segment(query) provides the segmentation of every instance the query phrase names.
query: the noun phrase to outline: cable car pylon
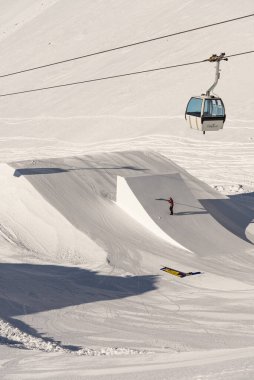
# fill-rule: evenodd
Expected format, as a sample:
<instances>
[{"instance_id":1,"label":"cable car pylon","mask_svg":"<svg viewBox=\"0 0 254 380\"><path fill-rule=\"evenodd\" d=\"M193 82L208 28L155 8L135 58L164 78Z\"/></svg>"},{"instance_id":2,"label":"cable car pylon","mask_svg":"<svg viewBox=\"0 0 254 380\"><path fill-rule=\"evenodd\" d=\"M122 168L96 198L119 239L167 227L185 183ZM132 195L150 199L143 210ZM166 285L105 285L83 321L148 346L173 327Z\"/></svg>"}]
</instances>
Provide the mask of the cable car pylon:
<instances>
[{"instance_id":1,"label":"cable car pylon","mask_svg":"<svg viewBox=\"0 0 254 380\"><path fill-rule=\"evenodd\" d=\"M203 135L207 131L217 131L223 128L224 123L226 119L225 108L222 99L219 97L211 94L216 86L220 77L220 62L223 60L227 61L229 59L225 57L225 53L221 53L220 55L214 54L209 58L204 61L212 62L216 62L215 80L211 87L206 91L206 94L201 94L201 96L192 97L188 102L185 114L185 118L189 124L190 128L199 130L203 131Z\"/></svg>"}]
</instances>

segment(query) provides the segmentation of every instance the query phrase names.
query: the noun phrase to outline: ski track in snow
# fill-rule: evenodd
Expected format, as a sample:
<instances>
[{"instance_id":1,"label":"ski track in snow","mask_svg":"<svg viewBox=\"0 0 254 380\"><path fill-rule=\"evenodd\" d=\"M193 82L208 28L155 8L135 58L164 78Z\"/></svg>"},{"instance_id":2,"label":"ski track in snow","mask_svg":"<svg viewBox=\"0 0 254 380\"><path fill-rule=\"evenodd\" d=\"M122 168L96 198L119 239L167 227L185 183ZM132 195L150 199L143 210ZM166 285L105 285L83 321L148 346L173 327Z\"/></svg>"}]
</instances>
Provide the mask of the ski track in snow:
<instances>
[{"instance_id":1,"label":"ski track in snow","mask_svg":"<svg viewBox=\"0 0 254 380\"><path fill-rule=\"evenodd\" d=\"M52 341L52 339L49 340L36 337L21 331L21 330L16 327L12 326L11 324L0 319L0 345L3 344L15 348L33 350L37 350L47 352L57 352L76 355L81 356L94 356L125 355L129 355L144 354L148 352L144 350L137 350L128 348L120 347L108 347L102 348L98 350L89 348L68 349L57 343Z\"/></svg>"},{"instance_id":2,"label":"ski track in snow","mask_svg":"<svg viewBox=\"0 0 254 380\"><path fill-rule=\"evenodd\" d=\"M110 265L102 281L110 287L108 292L96 289L97 296L102 295L102 302L87 302L83 295L90 292L90 287L75 284L76 272L74 267L66 273L75 273L69 282L61 279L62 267L53 267L56 277L43 275L44 269L28 265L27 269L30 275L34 272L34 279L30 278L30 285L36 294L43 294L40 283L36 280L38 271L46 284L52 281L52 297L59 297L59 290L64 285L63 300L67 296L67 301L54 306L55 311L49 310L50 317L39 313L35 317L19 308L20 317L29 325L38 325L41 330L58 337L60 332L61 340L69 342L69 335L75 344L86 343L88 347L94 345L96 341L101 345L105 345L107 341L115 342L121 336L126 345L127 341L140 352L147 345L151 351L163 351L176 352L191 351L193 344L191 334L199 334L198 344L212 347L227 347L226 340L230 341L233 346L239 342L239 338L231 332L232 327L241 332L241 344L245 344L247 333L249 342L252 338L248 316L252 309L252 287L247 285L252 282L252 275L246 273L251 261L251 257L239 259L238 248L231 251L227 261L232 270L225 281L223 258L210 247L201 248L206 255L213 254L213 262L197 261L196 255L183 254L156 239L148 232L131 221L114 205L115 176L118 172L136 176L135 168L146 174L148 170L176 171L176 166L162 156L149 152L125 152L121 153L92 155L52 160L27 161L11 164L15 166L2 165L2 172L5 168L7 184L13 183L14 189L19 182L19 196L25 195L27 189L29 202L36 200L37 208L46 211L46 205L51 215L57 216L55 207L51 210L50 201L56 206L55 202L60 199L60 205L64 206L60 214L62 218L79 218L78 226L87 232L92 222L92 232L109 253ZM167 274L163 275L164 283L159 285L159 292L149 292L141 297L130 297L130 292L119 279L126 271L119 270L123 266L141 277L148 264L150 273L158 273L160 262L168 262L170 253L170 264L184 267L203 266L212 271L203 276L183 281L173 279ZM242 300L249 305L249 313L237 313L230 307L233 298L239 304ZM9 271L15 270L16 281L23 287L24 269L7 265ZM144 339L144 331L150 331L155 326L164 334ZM69 305L69 297L75 299L74 294L82 296L77 305L71 309L62 307ZM33 303L29 293L29 288L25 287L22 293L25 297L24 304L28 303L33 311ZM40 173L43 166L42 175L22 176L22 168ZM115 291L127 295L123 301L111 298ZM246 276L246 283L242 282L241 273L234 270L237 265ZM207 299L215 298L220 306L218 312L218 304L205 304ZM84 218L84 212L89 204L89 218ZM176 289L176 293L168 292L167 284ZM65 195L67 189L71 189L72 199ZM13 176L16 167L21 176ZM198 298L197 307L193 306L193 299ZM4 228L3 233L12 239L8 233L8 229ZM44 196L53 195L46 203ZM41 212L40 215L48 220L48 215ZM61 174L53 170L62 167ZM53 169L52 175L47 175L47 170ZM67 224L59 220L64 229ZM142 285L142 279L135 291ZM46 309L52 307L49 301L49 306L45 305ZM35 222L31 219L31 228ZM11 196L3 193L2 197ZM70 209L69 201L73 201ZM184 334L191 331L189 336ZM234 311L233 315L228 310ZM44 292L48 293L47 287Z\"/></svg>"},{"instance_id":3,"label":"ski track in snow","mask_svg":"<svg viewBox=\"0 0 254 380\"><path fill-rule=\"evenodd\" d=\"M203 136L185 126L184 110L189 97L205 91L213 78L214 68L208 64L149 74L2 98L0 106L0 162L13 165L1 165L0 245L0 377L4 380L53 379L149 380L252 380L254 376L253 344L254 338L253 254L254 170L253 69L254 53L231 59L223 65L218 90L226 104L227 120L223 131ZM37 66L203 25L253 12L253 0L210 1L142 0L135 2L121 0L109 2L77 0L73 2L54 0L28 0L7 2L2 0L0 18L1 74ZM253 17L243 20L129 49L1 79L1 93L42 87L203 59L220 49L228 54L250 50L253 38ZM138 176L154 170L155 174L168 174L164 156L178 164L182 177L187 178L180 166L195 177L189 184L197 197L230 213L222 213L220 221L225 231L213 236L217 222L206 223L203 243L198 234L202 215L182 215L178 226L185 221L185 239L191 240L188 234L188 222L192 223L196 248L201 241L200 251L189 254L160 241L117 208L114 200L116 175ZM201 270L203 275L179 279L159 270L161 264L184 270ZM14 175L14 162L23 161L26 169L42 168L41 175ZM144 157L123 153L128 151L144 151ZM119 152L108 156L95 157L104 153ZM61 169L56 173L48 171L44 168ZM143 276L153 277L147 283ZM156 159L152 151L161 154ZM82 155L91 155L82 161ZM196 178L211 186L199 183Z\"/></svg>"}]
</instances>

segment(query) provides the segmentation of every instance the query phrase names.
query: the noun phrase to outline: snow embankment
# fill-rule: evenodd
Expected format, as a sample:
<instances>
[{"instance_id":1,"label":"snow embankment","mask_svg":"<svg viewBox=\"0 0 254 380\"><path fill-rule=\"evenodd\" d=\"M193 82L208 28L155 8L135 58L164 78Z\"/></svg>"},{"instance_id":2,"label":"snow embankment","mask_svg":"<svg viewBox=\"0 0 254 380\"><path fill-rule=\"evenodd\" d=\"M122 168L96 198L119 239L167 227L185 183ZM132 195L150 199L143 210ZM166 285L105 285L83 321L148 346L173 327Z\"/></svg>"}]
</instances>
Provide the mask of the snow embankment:
<instances>
[{"instance_id":1,"label":"snow embankment","mask_svg":"<svg viewBox=\"0 0 254 380\"><path fill-rule=\"evenodd\" d=\"M99 349L94 349L86 347L72 350L65 347L60 344L55 342L50 339L48 340L28 334L13 326L9 323L5 321L0 319L0 344L4 344L13 347L31 350L37 350L47 352L57 352L76 355L81 356L100 356L123 355L130 355L143 354L147 351L127 348L121 347L107 347Z\"/></svg>"},{"instance_id":2,"label":"snow embankment","mask_svg":"<svg viewBox=\"0 0 254 380\"><path fill-rule=\"evenodd\" d=\"M37 259L54 261L75 264L92 263L96 265L106 260L106 254L101 248L88 237L77 229L40 195L24 176L16 177L14 175L15 170L6 164L1 164L0 169L0 179L1 183L0 192L0 235L5 239L23 249L31 256L35 255ZM0 256L3 258L3 251Z\"/></svg>"},{"instance_id":3,"label":"snow embankment","mask_svg":"<svg viewBox=\"0 0 254 380\"><path fill-rule=\"evenodd\" d=\"M156 201L156 199L149 199L150 192L143 188L139 193L135 195L131 188L131 184L129 183L129 179L118 176L117 179L117 203L119 207L120 207L140 223L146 228L153 232L154 234L170 243L170 244L179 248L187 249L172 238L163 229L161 225L162 220L162 216L160 215L161 207L157 201L158 209L154 208L153 213L149 213L142 203L138 199L144 199L146 204ZM153 182L156 187L157 185L157 176L151 176L155 178ZM168 209L164 206L164 213L165 215ZM141 184L145 176L140 177ZM164 222L165 224L165 217Z\"/></svg>"},{"instance_id":4,"label":"snow embankment","mask_svg":"<svg viewBox=\"0 0 254 380\"><path fill-rule=\"evenodd\" d=\"M183 177L179 173L135 176L123 178L118 177L117 204L144 226L155 234L166 240L175 246L180 247L199 254L203 256L209 252L214 255L225 253L229 254L236 248L240 250L251 247L244 242L248 239L244 236L244 231L233 234L229 231L234 231L234 228L227 221L227 213L229 217L237 212L235 208L231 206L226 210L224 204L224 200L205 199L199 200L191 190L192 185L189 179ZM174 211L174 215L170 216L168 204L167 200L172 196L175 202ZM224 215L219 215L220 207L224 207L225 211ZM214 236L220 236L219 242Z\"/></svg>"},{"instance_id":5,"label":"snow embankment","mask_svg":"<svg viewBox=\"0 0 254 380\"><path fill-rule=\"evenodd\" d=\"M215 256L219 259L224 255L232 255L232 252L253 251L246 235L246 230L253 218L242 210L242 206L223 196L188 174L173 162L156 153L132 152L103 154L30 161L16 162L12 164L14 170L10 169L8 181L12 183L16 192L22 183L22 194L14 195L14 198L23 196L19 211L14 210L20 223L19 228L23 234L29 231L23 231L28 222L23 215L23 204L44 223L40 230L49 228L47 222L54 227L59 231L58 222L49 220L52 210L66 224L60 228L61 232L67 230L67 225L87 236L106 251L109 259L117 267L123 267L123 256L125 260L124 270L133 271L133 252L140 249L150 253L158 252L159 244L163 251L169 252L178 259L189 256L188 250L202 256ZM130 193L138 200L134 206L130 205L129 214L137 211L137 204L142 208L143 216L147 215L154 223L167 235L170 242L170 248L166 241L151 233L147 228L148 223L143 221L143 226L120 209L128 207ZM117 193L117 177L125 178L128 192ZM170 195L175 199L174 217L170 216L167 200ZM34 229L31 237L32 241L37 238L38 232ZM30 205L29 191L33 193L33 205ZM188 249L180 253L178 244ZM71 245L66 237L67 246ZM73 235L70 242L73 246ZM142 237L142 247L139 245ZM126 268L127 260L130 265ZM41 206L46 204L45 210ZM238 215L237 221L233 218ZM121 208L117 207L121 202Z\"/></svg>"}]
</instances>

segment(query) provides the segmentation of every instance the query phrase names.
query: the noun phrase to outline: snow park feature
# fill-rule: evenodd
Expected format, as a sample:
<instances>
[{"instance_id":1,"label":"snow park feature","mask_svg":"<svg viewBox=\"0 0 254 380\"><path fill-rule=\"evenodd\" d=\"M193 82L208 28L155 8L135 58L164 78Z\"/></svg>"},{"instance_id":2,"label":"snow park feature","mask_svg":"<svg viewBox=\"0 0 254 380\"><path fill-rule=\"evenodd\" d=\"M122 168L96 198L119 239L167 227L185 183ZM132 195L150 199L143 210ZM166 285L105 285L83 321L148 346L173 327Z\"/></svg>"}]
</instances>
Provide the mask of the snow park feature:
<instances>
[{"instance_id":1,"label":"snow park feature","mask_svg":"<svg viewBox=\"0 0 254 380\"><path fill-rule=\"evenodd\" d=\"M1 49L0 88L0 379L27 379L172 380L250 380L254 378L253 344L254 282L253 276L254 258L254 179L253 66L253 0L208 1L150 0L74 1L45 0L41 2L26 0L12 2L0 0L0 43ZM227 108L227 124L222 133L205 133L187 127L184 114L190 95L205 93L211 84L214 63L203 61L213 53L226 51L229 63L221 62L224 77L215 87ZM174 201L174 213L170 215L169 197Z\"/></svg>"},{"instance_id":2,"label":"snow park feature","mask_svg":"<svg viewBox=\"0 0 254 380\"><path fill-rule=\"evenodd\" d=\"M162 267L161 270L170 274L178 277L183 278L187 276L191 276L201 274L201 272L183 272L172 268L166 267Z\"/></svg>"},{"instance_id":3,"label":"snow park feature","mask_svg":"<svg viewBox=\"0 0 254 380\"><path fill-rule=\"evenodd\" d=\"M210 213L208 208L203 207L210 201L199 201L192 191L192 185L188 179L184 179L179 172L178 173L166 174L148 175L125 177L117 177L117 204L146 228L173 245L191 252L199 253L201 255L208 251L215 256L217 251L221 254L230 254L232 241L240 250L245 246L245 242L238 238L220 223ZM174 218L170 217L167 199L172 193L175 201L175 207ZM173 171L174 166L169 163L166 170ZM214 237L219 236L219 240Z\"/></svg>"},{"instance_id":4,"label":"snow park feature","mask_svg":"<svg viewBox=\"0 0 254 380\"><path fill-rule=\"evenodd\" d=\"M139 177L133 177L125 178L118 176L117 179L117 197L116 201L118 206L120 207L144 226L158 236L167 241L171 244L183 249L186 249L170 237L170 235L164 230L169 221L164 217L168 215L168 208L163 205L156 204L156 200L168 201L166 199L156 198L156 193L167 194L168 190L172 191L172 186L174 175L169 175L166 179L166 183L163 190L158 186L158 182L162 182L164 178L156 176L151 176L148 183L148 178L143 176ZM154 191L150 186L155 184L157 192ZM153 209L151 209L151 205L154 205Z\"/></svg>"}]
</instances>

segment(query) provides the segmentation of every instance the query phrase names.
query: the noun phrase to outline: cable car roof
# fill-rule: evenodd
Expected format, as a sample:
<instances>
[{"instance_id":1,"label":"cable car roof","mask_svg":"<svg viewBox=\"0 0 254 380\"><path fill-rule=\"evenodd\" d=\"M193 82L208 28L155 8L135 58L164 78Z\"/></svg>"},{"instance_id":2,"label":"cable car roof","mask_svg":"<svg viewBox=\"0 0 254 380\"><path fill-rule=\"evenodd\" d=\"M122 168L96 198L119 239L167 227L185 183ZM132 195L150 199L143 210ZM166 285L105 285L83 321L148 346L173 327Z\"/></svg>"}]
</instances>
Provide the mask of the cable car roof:
<instances>
[{"instance_id":1,"label":"cable car roof","mask_svg":"<svg viewBox=\"0 0 254 380\"><path fill-rule=\"evenodd\" d=\"M211 95L201 94L202 95L194 96L191 98L203 99L201 100L206 99L215 99L213 100L220 99L220 100L222 99L218 96Z\"/></svg>"}]
</instances>

